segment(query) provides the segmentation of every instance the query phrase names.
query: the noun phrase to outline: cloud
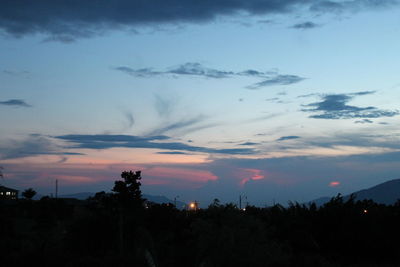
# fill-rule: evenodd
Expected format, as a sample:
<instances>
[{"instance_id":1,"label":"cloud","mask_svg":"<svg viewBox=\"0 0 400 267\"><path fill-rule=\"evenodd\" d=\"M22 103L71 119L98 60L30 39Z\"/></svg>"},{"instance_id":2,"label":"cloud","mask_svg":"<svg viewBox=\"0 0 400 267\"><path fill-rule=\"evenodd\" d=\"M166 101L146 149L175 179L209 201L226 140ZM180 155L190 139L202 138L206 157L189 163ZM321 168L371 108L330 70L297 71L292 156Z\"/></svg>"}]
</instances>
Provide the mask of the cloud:
<instances>
[{"instance_id":1,"label":"cloud","mask_svg":"<svg viewBox=\"0 0 400 267\"><path fill-rule=\"evenodd\" d=\"M282 115L282 113L272 113L274 114L270 114L259 117L248 119L244 121L240 122L243 124L248 123L252 123L268 120Z\"/></svg>"},{"instance_id":2,"label":"cloud","mask_svg":"<svg viewBox=\"0 0 400 267\"><path fill-rule=\"evenodd\" d=\"M320 25L313 22L307 21L308 22L299 23L292 26L290 28L302 30L312 29L318 27L320 27Z\"/></svg>"},{"instance_id":3,"label":"cloud","mask_svg":"<svg viewBox=\"0 0 400 267\"><path fill-rule=\"evenodd\" d=\"M224 71L208 68L206 68L199 63L186 63L184 64L179 66L166 72L167 73L181 75L186 75L201 76L211 78L225 78L235 74L233 73L235 72L228 71Z\"/></svg>"},{"instance_id":4,"label":"cloud","mask_svg":"<svg viewBox=\"0 0 400 267\"><path fill-rule=\"evenodd\" d=\"M44 155L83 155L82 153L64 152L61 147L57 145L50 139L44 136L32 134L27 138L23 140L17 141L13 140L3 143L0 147L0 159L11 159L27 157L31 156Z\"/></svg>"},{"instance_id":5,"label":"cloud","mask_svg":"<svg viewBox=\"0 0 400 267\"><path fill-rule=\"evenodd\" d=\"M134 126L135 120L132 113L127 111L123 113L125 114L124 115L127 121L127 127L126 125L125 129L129 129L132 128L133 124Z\"/></svg>"},{"instance_id":6,"label":"cloud","mask_svg":"<svg viewBox=\"0 0 400 267\"><path fill-rule=\"evenodd\" d=\"M250 148L230 149L221 149L193 146L192 146L179 142L157 142L162 140L167 141L169 137L161 135L144 137L128 135L62 135L53 137L70 143L66 148L71 149L107 149L119 147L128 148L141 148L158 149L178 151L183 151L207 153L228 154L236 155L243 154L256 154L255 150Z\"/></svg>"},{"instance_id":7,"label":"cloud","mask_svg":"<svg viewBox=\"0 0 400 267\"><path fill-rule=\"evenodd\" d=\"M340 182L338 181L333 181L329 183L330 188L331 187L335 187L340 185Z\"/></svg>"},{"instance_id":8,"label":"cloud","mask_svg":"<svg viewBox=\"0 0 400 267\"><path fill-rule=\"evenodd\" d=\"M298 139L301 137L297 136L283 136L279 138L275 141L284 141L289 140Z\"/></svg>"},{"instance_id":9,"label":"cloud","mask_svg":"<svg viewBox=\"0 0 400 267\"><path fill-rule=\"evenodd\" d=\"M120 71L133 76L140 77L150 77L165 74L165 72L158 72L154 71L150 68L147 68L135 69L125 66L118 66L120 67L115 67L114 70Z\"/></svg>"},{"instance_id":10,"label":"cloud","mask_svg":"<svg viewBox=\"0 0 400 267\"><path fill-rule=\"evenodd\" d=\"M280 74L273 77L271 77L263 81L254 84L246 87L249 89L253 89L251 90L257 89L261 89L259 88L268 86L285 85L289 85L297 83L303 81L305 78L295 75L282 75Z\"/></svg>"},{"instance_id":11,"label":"cloud","mask_svg":"<svg viewBox=\"0 0 400 267\"><path fill-rule=\"evenodd\" d=\"M309 10L322 13L332 13L330 12L338 13L346 11L359 11L364 9L368 9L373 10L386 8L391 7L395 5L399 5L397 0L358 0L336 1L332 1L326 0L328 1L317 1L312 5Z\"/></svg>"},{"instance_id":12,"label":"cloud","mask_svg":"<svg viewBox=\"0 0 400 267\"><path fill-rule=\"evenodd\" d=\"M155 107L159 116L162 117L168 117L171 113L175 104L176 104L176 98L166 98L162 97L159 95L155 95Z\"/></svg>"},{"instance_id":13,"label":"cloud","mask_svg":"<svg viewBox=\"0 0 400 267\"><path fill-rule=\"evenodd\" d=\"M260 20L256 22L259 22L257 23L264 24L273 24L276 22L273 20Z\"/></svg>"},{"instance_id":14,"label":"cloud","mask_svg":"<svg viewBox=\"0 0 400 267\"><path fill-rule=\"evenodd\" d=\"M206 116L200 115L196 117L190 119L182 120L181 121L166 125L166 126L156 129L150 132L148 135L152 136L153 135L160 135L170 131L177 130L178 130L189 127L205 120L206 118ZM198 129L202 129L200 126L197 126L201 128Z\"/></svg>"},{"instance_id":15,"label":"cloud","mask_svg":"<svg viewBox=\"0 0 400 267\"><path fill-rule=\"evenodd\" d=\"M236 75L246 76L253 77L267 77L267 75L274 74L277 72L262 72L255 70L249 69L244 71L236 73Z\"/></svg>"},{"instance_id":16,"label":"cloud","mask_svg":"<svg viewBox=\"0 0 400 267\"><path fill-rule=\"evenodd\" d=\"M260 89L261 87L279 85L289 85L300 82L306 78L304 78L296 75L280 74L275 71L261 71L250 69L238 72L226 70L220 70L206 67L197 62L190 62L162 71L156 71L152 68L145 68L135 69L125 66L114 67L113 69L135 77L144 78L159 76L172 76L176 77L185 76L194 76L206 78L218 79L245 76L245 77L262 78L262 81L247 87L249 89Z\"/></svg>"},{"instance_id":17,"label":"cloud","mask_svg":"<svg viewBox=\"0 0 400 267\"><path fill-rule=\"evenodd\" d=\"M244 142L246 143L242 143L238 145L245 146L250 146L257 145L260 143L250 142Z\"/></svg>"},{"instance_id":18,"label":"cloud","mask_svg":"<svg viewBox=\"0 0 400 267\"><path fill-rule=\"evenodd\" d=\"M325 148L346 147L350 147L362 149L364 148L371 151L376 148L379 151L386 151L399 150L400 148L399 137L395 135L386 134L374 134L370 130L366 133L359 131L352 133L338 133L334 134L324 137L312 137L307 140L302 139L304 142L306 148L308 146Z\"/></svg>"},{"instance_id":19,"label":"cloud","mask_svg":"<svg viewBox=\"0 0 400 267\"><path fill-rule=\"evenodd\" d=\"M297 98L305 98L314 96L318 96L320 94L313 93L309 93L311 94L306 94L297 96Z\"/></svg>"},{"instance_id":20,"label":"cloud","mask_svg":"<svg viewBox=\"0 0 400 267\"><path fill-rule=\"evenodd\" d=\"M134 69L130 67L124 66L115 67L112 69L137 77L149 77L170 75L177 76L188 76L186 75L218 79L231 77L236 76L261 77L265 78L272 74L272 72L263 72L255 70L247 70L239 72L229 71L225 70L221 70L210 68L204 66L200 63L196 62L189 62L182 64L175 67L171 67L166 70L162 71L154 71L153 68L148 68Z\"/></svg>"},{"instance_id":21,"label":"cloud","mask_svg":"<svg viewBox=\"0 0 400 267\"><path fill-rule=\"evenodd\" d=\"M373 121L368 119L364 119L362 120L358 120L353 123L359 124L363 124L368 123L368 124L373 123Z\"/></svg>"},{"instance_id":22,"label":"cloud","mask_svg":"<svg viewBox=\"0 0 400 267\"><path fill-rule=\"evenodd\" d=\"M4 101L0 101L0 105L4 105L18 107L32 107L31 105L27 104L24 100L16 99L9 99L11 100Z\"/></svg>"},{"instance_id":23,"label":"cloud","mask_svg":"<svg viewBox=\"0 0 400 267\"><path fill-rule=\"evenodd\" d=\"M261 15L284 14L295 12L300 8L320 13L339 12L346 10L376 9L382 7L386 8L398 3L392 0L356 0L342 1L294 0L276 1L254 0L250 1L242 0L211 1L175 0L170 1L156 0L141 1L137 0L130 0L110 1L106 0L88 1L73 0L69 1L39 0L35 1L27 0L3 0L0 10L0 30L9 35L17 37L38 33L48 35L47 40L52 40L64 42L70 42L78 38L86 38L103 34L108 31L115 30L134 30L144 26L173 25L185 23L201 23L214 21L218 18L224 16L235 16L243 14L260 16Z\"/></svg>"},{"instance_id":24,"label":"cloud","mask_svg":"<svg viewBox=\"0 0 400 267\"><path fill-rule=\"evenodd\" d=\"M165 151L161 152L157 152L157 154L162 154L177 155L187 155L188 153L176 151Z\"/></svg>"},{"instance_id":25,"label":"cloud","mask_svg":"<svg viewBox=\"0 0 400 267\"><path fill-rule=\"evenodd\" d=\"M359 107L355 106L347 105L354 97L367 95L375 93L374 91L364 91L362 92L353 93L347 94L335 94L325 95L321 96L322 101L309 104L304 106L309 107L313 107L308 109L302 109L302 111L307 112L314 112L319 114L309 116L310 118L321 119L342 119L363 118L367 119L369 118L392 117L400 113L396 111L381 110L377 108L372 106L364 107Z\"/></svg>"}]
</instances>

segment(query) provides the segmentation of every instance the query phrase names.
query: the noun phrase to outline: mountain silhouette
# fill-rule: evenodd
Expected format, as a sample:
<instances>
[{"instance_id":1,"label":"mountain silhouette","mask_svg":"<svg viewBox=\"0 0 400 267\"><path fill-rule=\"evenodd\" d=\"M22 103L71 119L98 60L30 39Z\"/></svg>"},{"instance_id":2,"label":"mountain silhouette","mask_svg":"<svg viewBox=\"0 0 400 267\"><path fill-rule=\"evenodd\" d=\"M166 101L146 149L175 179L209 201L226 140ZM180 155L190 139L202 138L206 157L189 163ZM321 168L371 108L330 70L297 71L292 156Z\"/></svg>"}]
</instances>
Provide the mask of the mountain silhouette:
<instances>
[{"instance_id":1,"label":"mountain silhouette","mask_svg":"<svg viewBox=\"0 0 400 267\"><path fill-rule=\"evenodd\" d=\"M370 188L357 191L353 193L356 197L355 200L361 200L370 199L377 203L389 205L393 205L396 201L400 199L400 179L395 179L377 185ZM329 201L332 197L322 197L311 201L308 203L314 203L318 206L322 205ZM343 197L344 202L349 199L350 195L347 195Z\"/></svg>"}]
</instances>

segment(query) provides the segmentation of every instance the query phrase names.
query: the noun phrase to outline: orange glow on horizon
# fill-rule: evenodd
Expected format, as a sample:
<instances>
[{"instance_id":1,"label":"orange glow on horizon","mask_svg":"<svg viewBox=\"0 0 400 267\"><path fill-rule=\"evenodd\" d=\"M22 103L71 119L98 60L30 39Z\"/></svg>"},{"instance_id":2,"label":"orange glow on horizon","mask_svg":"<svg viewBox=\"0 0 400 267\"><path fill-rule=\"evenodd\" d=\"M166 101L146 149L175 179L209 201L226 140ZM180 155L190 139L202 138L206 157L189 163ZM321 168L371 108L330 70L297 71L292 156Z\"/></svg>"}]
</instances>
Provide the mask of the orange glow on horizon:
<instances>
[{"instance_id":1,"label":"orange glow on horizon","mask_svg":"<svg viewBox=\"0 0 400 267\"><path fill-rule=\"evenodd\" d=\"M208 158L209 154L192 153L194 154L157 154L161 150L152 149L110 148L112 149L98 150L87 149L73 150L68 150L68 152L78 152L83 154L81 155L39 155L23 157L24 158L1 160L1 164L47 164L45 163L54 164L62 163L83 164L118 164L122 163L141 164L188 164L205 163L210 161Z\"/></svg>"},{"instance_id":2,"label":"orange glow on horizon","mask_svg":"<svg viewBox=\"0 0 400 267\"><path fill-rule=\"evenodd\" d=\"M158 167L153 164L130 164L128 163L120 164L71 163L67 162L57 163L46 163L30 163L25 164L24 169L21 169L19 164L13 164L7 165L7 172L6 177L13 177L14 180L19 180L19 177L23 177L27 175L35 178L29 180L28 186L38 185L43 186L47 185L51 181L55 179L62 181L65 185L93 184L110 181L111 182L120 179L120 173L125 170L142 170L142 185L166 185L174 187L182 187L193 188L201 186L209 181L217 180L219 178L209 171L202 169L202 164L173 164L171 165L165 164Z\"/></svg>"},{"instance_id":3,"label":"orange glow on horizon","mask_svg":"<svg viewBox=\"0 0 400 267\"><path fill-rule=\"evenodd\" d=\"M195 182L206 182L210 180L216 180L219 178L208 171L203 170L199 170L186 168L183 165L182 168L176 167L178 168L166 167L156 167L144 168L143 171L149 176L160 178L172 178L180 180L190 181ZM142 182L146 183L145 181Z\"/></svg>"}]
</instances>

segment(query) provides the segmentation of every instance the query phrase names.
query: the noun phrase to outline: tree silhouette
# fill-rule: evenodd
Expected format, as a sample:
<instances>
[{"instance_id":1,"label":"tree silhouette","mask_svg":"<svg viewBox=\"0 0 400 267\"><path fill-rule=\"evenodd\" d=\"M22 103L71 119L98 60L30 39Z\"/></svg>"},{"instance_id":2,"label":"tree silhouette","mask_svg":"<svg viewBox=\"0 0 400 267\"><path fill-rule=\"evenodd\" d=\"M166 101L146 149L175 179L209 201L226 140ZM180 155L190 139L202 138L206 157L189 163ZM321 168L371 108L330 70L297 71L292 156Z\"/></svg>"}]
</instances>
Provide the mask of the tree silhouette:
<instances>
[{"instance_id":1,"label":"tree silhouette","mask_svg":"<svg viewBox=\"0 0 400 267\"><path fill-rule=\"evenodd\" d=\"M117 198L120 202L122 204L132 205L136 207L139 207L143 205L144 199L142 198L142 194L140 189L141 183L140 184L141 176L141 171L131 172L133 171L125 171L121 173L121 178L125 179L122 181L115 181L114 189L113 187L112 191L116 193Z\"/></svg>"},{"instance_id":2,"label":"tree silhouette","mask_svg":"<svg viewBox=\"0 0 400 267\"><path fill-rule=\"evenodd\" d=\"M119 250L120 256L124 256L125 252L127 244L126 244L128 240L133 241L133 238L131 238L134 234L136 230L138 225L138 221L141 216L141 212L143 209L144 200L140 189L141 171L131 172L133 171L125 171L121 173L121 178L123 178L123 181L115 181L115 185L112 191L115 192L114 196L119 205L118 210L118 218L119 246Z\"/></svg>"},{"instance_id":3,"label":"tree silhouette","mask_svg":"<svg viewBox=\"0 0 400 267\"><path fill-rule=\"evenodd\" d=\"M23 197L30 200L37 194L37 192L31 188L29 188L25 190L22 194Z\"/></svg>"}]
</instances>

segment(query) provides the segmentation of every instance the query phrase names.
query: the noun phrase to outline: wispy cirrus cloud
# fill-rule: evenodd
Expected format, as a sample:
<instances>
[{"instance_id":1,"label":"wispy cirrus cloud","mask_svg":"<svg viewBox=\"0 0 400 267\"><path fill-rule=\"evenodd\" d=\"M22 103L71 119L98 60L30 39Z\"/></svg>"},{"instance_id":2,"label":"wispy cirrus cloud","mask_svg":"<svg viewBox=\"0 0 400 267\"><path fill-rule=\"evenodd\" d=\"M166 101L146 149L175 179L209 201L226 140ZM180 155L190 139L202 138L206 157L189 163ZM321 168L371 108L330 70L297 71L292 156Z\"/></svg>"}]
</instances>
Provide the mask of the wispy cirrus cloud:
<instances>
[{"instance_id":1,"label":"wispy cirrus cloud","mask_svg":"<svg viewBox=\"0 0 400 267\"><path fill-rule=\"evenodd\" d=\"M249 89L253 89L252 90L256 89L260 89L262 87L280 85L289 85L293 84L298 83L306 79L306 78L295 75L286 75L278 74L278 75L271 77L268 78L262 81L246 87Z\"/></svg>"},{"instance_id":2,"label":"wispy cirrus cloud","mask_svg":"<svg viewBox=\"0 0 400 267\"><path fill-rule=\"evenodd\" d=\"M168 117L171 113L176 103L176 98L168 98L162 97L159 95L155 95L155 107L157 112L160 117Z\"/></svg>"},{"instance_id":3,"label":"wispy cirrus cloud","mask_svg":"<svg viewBox=\"0 0 400 267\"><path fill-rule=\"evenodd\" d=\"M146 26L169 25L212 22L218 18L228 16L233 17L243 14L258 16L262 15L285 14L290 14L300 9L308 10L312 13L336 13L348 10L355 11L366 9L373 10L380 8L387 8L397 4L396 0L359 0L337 1L299 0L272 1L256 0L250 1L242 0L210 1L174 0L173 1L151 0L146 1L132 0L108 1L107 0L87 1L71 0L67 2L62 1L44 0L33 1L29 0L3 0L0 7L0 30L9 35L17 37L38 33L47 35L46 41L57 41L67 43L73 42L78 38L87 38L103 34L109 31L118 30L134 30ZM269 21L268 18L262 21Z\"/></svg>"},{"instance_id":4,"label":"wispy cirrus cloud","mask_svg":"<svg viewBox=\"0 0 400 267\"><path fill-rule=\"evenodd\" d=\"M366 148L371 151L374 148L380 148L380 151L399 151L400 147L399 136L388 134L376 133L369 131L368 132L358 131L359 132L347 133L334 133L328 136L323 137L319 137L315 136L311 138L302 138L303 145L308 146L312 146L324 148L331 148L343 146L351 147Z\"/></svg>"},{"instance_id":5,"label":"wispy cirrus cloud","mask_svg":"<svg viewBox=\"0 0 400 267\"><path fill-rule=\"evenodd\" d=\"M353 93L345 94L333 94L325 95L321 96L321 101L312 103L305 105L306 109L302 109L302 111L307 112L312 112L317 114L309 116L310 118L321 119L348 119L361 118L368 119L373 118L388 117L392 117L399 114L399 111L383 110L377 108L372 106L364 107L360 107L348 105L346 104L354 98L358 96L368 95L376 92L372 91L364 91L362 92Z\"/></svg>"},{"instance_id":6,"label":"wispy cirrus cloud","mask_svg":"<svg viewBox=\"0 0 400 267\"><path fill-rule=\"evenodd\" d=\"M280 74L276 71L260 71L252 69L237 72L228 70L220 70L206 67L197 62L190 62L162 71L156 71L152 68L144 68L136 69L125 66L114 67L113 69L130 75L135 77L144 78L159 76L173 76L178 77L187 76L191 76L216 79L239 77L250 77L263 79L261 81L248 86L246 88L254 90L269 86L286 85L291 85L302 81L306 78L296 75Z\"/></svg>"},{"instance_id":7,"label":"wispy cirrus cloud","mask_svg":"<svg viewBox=\"0 0 400 267\"><path fill-rule=\"evenodd\" d=\"M164 126L158 127L159 128L153 130L148 133L149 136L157 135L161 135L171 131L175 131L185 129L187 130L190 127L194 127L199 129L203 128L199 125L195 126L195 125L204 121L207 117L203 115L200 115L189 119L185 119L180 121L168 124ZM201 125L204 126L206 125Z\"/></svg>"},{"instance_id":8,"label":"wispy cirrus cloud","mask_svg":"<svg viewBox=\"0 0 400 267\"><path fill-rule=\"evenodd\" d=\"M33 107L27 103L23 100L19 99L9 99L11 100L1 101L0 100L0 105L12 106L17 107Z\"/></svg>"}]
</instances>

